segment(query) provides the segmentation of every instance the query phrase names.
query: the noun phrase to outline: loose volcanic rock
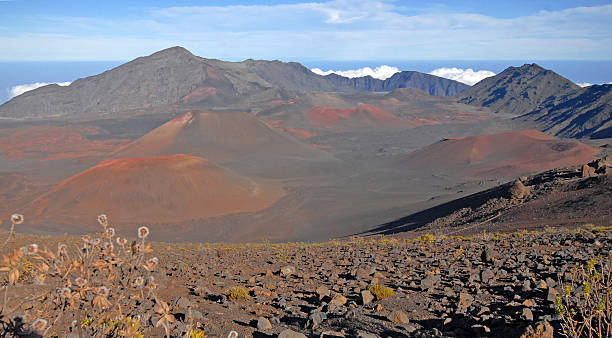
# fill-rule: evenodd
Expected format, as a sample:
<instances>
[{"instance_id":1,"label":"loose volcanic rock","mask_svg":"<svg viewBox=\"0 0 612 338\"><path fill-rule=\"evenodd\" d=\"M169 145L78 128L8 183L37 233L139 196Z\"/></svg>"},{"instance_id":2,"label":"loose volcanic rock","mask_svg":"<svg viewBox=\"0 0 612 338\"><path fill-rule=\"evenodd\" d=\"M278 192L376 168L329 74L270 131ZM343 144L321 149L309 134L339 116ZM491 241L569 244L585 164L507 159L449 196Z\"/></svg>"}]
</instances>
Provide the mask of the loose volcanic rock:
<instances>
[{"instance_id":1,"label":"loose volcanic rock","mask_svg":"<svg viewBox=\"0 0 612 338\"><path fill-rule=\"evenodd\" d=\"M362 292L361 290L361 299L362 305L366 305L370 303L374 300L374 296L371 292L367 290L363 290Z\"/></svg>"},{"instance_id":2,"label":"loose volcanic rock","mask_svg":"<svg viewBox=\"0 0 612 338\"><path fill-rule=\"evenodd\" d=\"M586 164L582 166L581 173L581 177L584 178L590 177L595 175L595 168L592 167Z\"/></svg>"},{"instance_id":3,"label":"loose volcanic rock","mask_svg":"<svg viewBox=\"0 0 612 338\"><path fill-rule=\"evenodd\" d=\"M539 323L529 326L525 331L519 338L553 338L554 334L554 328L546 321L544 321Z\"/></svg>"},{"instance_id":4,"label":"loose volcanic rock","mask_svg":"<svg viewBox=\"0 0 612 338\"><path fill-rule=\"evenodd\" d=\"M285 266L281 268L279 272L281 276L286 277L290 276L295 273L296 269L292 266Z\"/></svg>"},{"instance_id":5,"label":"loose volcanic rock","mask_svg":"<svg viewBox=\"0 0 612 338\"><path fill-rule=\"evenodd\" d=\"M525 186L521 180L515 180L513 184L510 186L509 190L509 194L512 199L522 199L526 196L528 192L528 188Z\"/></svg>"},{"instance_id":6,"label":"loose volcanic rock","mask_svg":"<svg viewBox=\"0 0 612 338\"><path fill-rule=\"evenodd\" d=\"M394 323L399 324L407 324L409 323L409 319L407 315L404 312L400 311L393 311L387 316L388 320Z\"/></svg>"},{"instance_id":7,"label":"loose volcanic rock","mask_svg":"<svg viewBox=\"0 0 612 338\"><path fill-rule=\"evenodd\" d=\"M289 329L285 329L287 330L283 330L278 336L278 338L306 338L306 336L304 334L293 331Z\"/></svg>"},{"instance_id":8,"label":"loose volcanic rock","mask_svg":"<svg viewBox=\"0 0 612 338\"><path fill-rule=\"evenodd\" d=\"M267 330L272 328L272 324L271 323L268 319L263 317L259 317L257 320L257 329L261 331Z\"/></svg>"}]
</instances>

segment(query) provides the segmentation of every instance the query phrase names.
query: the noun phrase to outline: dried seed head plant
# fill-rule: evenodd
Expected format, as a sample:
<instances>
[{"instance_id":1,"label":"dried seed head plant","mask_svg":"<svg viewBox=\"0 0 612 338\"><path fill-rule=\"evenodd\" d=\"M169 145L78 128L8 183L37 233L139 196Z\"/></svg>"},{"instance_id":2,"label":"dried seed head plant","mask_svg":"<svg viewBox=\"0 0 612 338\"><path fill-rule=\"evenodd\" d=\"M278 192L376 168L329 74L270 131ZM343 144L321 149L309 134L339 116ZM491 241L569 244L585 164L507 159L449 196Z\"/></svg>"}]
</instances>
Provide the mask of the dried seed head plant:
<instances>
[{"instance_id":1,"label":"dried seed head plant","mask_svg":"<svg viewBox=\"0 0 612 338\"><path fill-rule=\"evenodd\" d=\"M103 228L96 235L83 235L78 245L71 246L64 243L57 243L57 250L51 251L44 246L34 243L18 248L8 250L6 245L15 235L13 226L24 223L24 215L14 214L11 218L12 228L3 248L9 252L2 253L0 272L3 298L0 307L0 333L8 335L36 334L40 336L61 336L71 332L80 336L133 337L143 337L143 329L156 330L145 320L156 314L161 318L154 325L163 328L168 338L174 318L170 312L172 308L158 296L155 276L160 262L157 257L146 257L154 250L146 240L150 233L149 228L142 226L137 231L138 241L133 241L131 247L127 238L116 236L115 228L111 227L108 216L102 214L97 217L97 222ZM24 287L32 284L39 293L19 297L8 289ZM18 312L22 315L13 318ZM144 316L148 310L151 315Z\"/></svg>"}]
</instances>

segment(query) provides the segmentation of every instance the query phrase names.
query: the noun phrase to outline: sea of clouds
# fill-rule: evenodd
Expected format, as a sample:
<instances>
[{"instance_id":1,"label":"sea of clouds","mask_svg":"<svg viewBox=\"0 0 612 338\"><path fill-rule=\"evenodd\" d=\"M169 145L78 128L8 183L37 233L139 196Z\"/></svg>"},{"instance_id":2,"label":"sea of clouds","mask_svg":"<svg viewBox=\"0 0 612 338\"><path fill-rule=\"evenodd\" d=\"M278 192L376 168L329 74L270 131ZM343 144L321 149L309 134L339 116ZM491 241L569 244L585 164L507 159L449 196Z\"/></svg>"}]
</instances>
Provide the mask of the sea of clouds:
<instances>
[{"instance_id":1,"label":"sea of clouds","mask_svg":"<svg viewBox=\"0 0 612 338\"><path fill-rule=\"evenodd\" d=\"M71 82L61 82L49 83L37 82L35 83L18 85L13 87L9 89L9 99L22 94L28 91L33 90L37 88L51 84L56 84L62 86L67 86L71 84Z\"/></svg>"},{"instance_id":2,"label":"sea of clouds","mask_svg":"<svg viewBox=\"0 0 612 338\"><path fill-rule=\"evenodd\" d=\"M483 70L475 71L470 68L466 69L454 68L439 68L432 71L429 74L453 80L464 83L469 85L473 85L486 78L496 75L493 71Z\"/></svg>"},{"instance_id":3,"label":"sea of clouds","mask_svg":"<svg viewBox=\"0 0 612 338\"><path fill-rule=\"evenodd\" d=\"M385 65L381 65L373 69L369 67L362 68L353 70L332 70L324 71L318 68L311 69L313 73L324 76L331 74L335 74L349 78L355 78L367 76L370 76L374 78L384 80L391 77L396 73L401 71L398 68Z\"/></svg>"},{"instance_id":4,"label":"sea of clouds","mask_svg":"<svg viewBox=\"0 0 612 338\"><path fill-rule=\"evenodd\" d=\"M317 74L325 76L333 73L342 76L350 78L354 78L366 76L370 76L374 78L384 80L389 78L400 71L398 68L386 65L382 65L374 68L367 67L351 70L330 70L324 71L318 68L311 69L311 71ZM435 69L429 73L429 74L461 82L470 85L472 85L480 81L485 78L490 77L495 75L495 73L487 70L474 71L473 69L463 69L454 67L450 68L443 67Z\"/></svg>"}]
</instances>

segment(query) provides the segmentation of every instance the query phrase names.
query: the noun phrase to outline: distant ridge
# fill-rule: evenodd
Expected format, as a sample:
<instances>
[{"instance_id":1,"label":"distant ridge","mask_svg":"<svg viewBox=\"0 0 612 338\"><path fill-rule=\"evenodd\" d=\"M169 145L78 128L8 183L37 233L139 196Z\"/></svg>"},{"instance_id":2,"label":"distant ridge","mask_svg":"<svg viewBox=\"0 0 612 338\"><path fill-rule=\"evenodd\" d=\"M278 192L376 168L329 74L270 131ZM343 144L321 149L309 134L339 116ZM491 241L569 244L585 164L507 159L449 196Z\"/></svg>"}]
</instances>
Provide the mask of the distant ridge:
<instances>
[{"instance_id":1,"label":"distant ridge","mask_svg":"<svg viewBox=\"0 0 612 338\"><path fill-rule=\"evenodd\" d=\"M517 115L516 120L533 123L535 127L552 135L560 137L583 138L605 138L612 137L612 85L595 85L582 88L561 76L536 64L527 64L517 68L510 67L497 75L483 80L472 87L456 95L459 102L488 108L494 111Z\"/></svg>"},{"instance_id":2,"label":"distant ridge","mask_svg":"<svg viewBox=\"0 0 612 338\"><path fill-rule=\"evenodd\" d=\"M509 67L501 73L495 76L484 79L468 89L456 95L460 102L489 108L494 111L520 115L534 110L542 103L552 97L569 93L580 88L580 87L563 77L534 63L535 64L526 64L520 67Z\"/></svg>"},{"instance_id":3,"label":"distant ridge","mask_svg":"<svg viewBox=\"0 0 612 338\"><path fill-rule=\"evenodd\" d=\"M22 94L0 106L0 116L16 118L66 118L112 114L130 110L179 105L202 109L211 109L217 107L244 107L249 104L293 97L298 93L330 92L391 91L398 88L419 88L433 95L454 95L468 86L455 81L417 72L401 72L384 81L368 77L349 79L337 75L319 76L297 62L249 60L238 62L228 62L198 57L182 47L172 47L144 57L140 57L103 73L75 81L69 86L48 85Z\"/></svg>"},{"instance_id":4,"label":"distant ridge","mask_svg":"<svg viewBox=\"0 0 612 338\"><path fill-rule=\"evenodd\" d=\"M393 74L393 76L385 80L381 80L375 79L369 76L357 78L346 78L336 74L330 74L325 77L331 82L339 86L348 86L353 88L358 91L389 92L396 89L405 88L412 88L419 89L431 95L438 96L453 96L469 88L470 86L457 81L447 79L428 74L412 71L404 71Z\"/></svg>"},{"instance_id":5,"label":"distant ridge","mask_svg":"<svg viewBox=\"0 0 612 338\"><path fill-rule=\"evenodd\" d=\"M540 107L535 110L520 117L519 119L534 121L545 131L558 136L578 138L590 137L595 139L604 138L612 138L612 85L609 84L605 85L594 85L583 88L577 90L561 96L552 98L542 103Z\"/></svg>"}]
</instances>

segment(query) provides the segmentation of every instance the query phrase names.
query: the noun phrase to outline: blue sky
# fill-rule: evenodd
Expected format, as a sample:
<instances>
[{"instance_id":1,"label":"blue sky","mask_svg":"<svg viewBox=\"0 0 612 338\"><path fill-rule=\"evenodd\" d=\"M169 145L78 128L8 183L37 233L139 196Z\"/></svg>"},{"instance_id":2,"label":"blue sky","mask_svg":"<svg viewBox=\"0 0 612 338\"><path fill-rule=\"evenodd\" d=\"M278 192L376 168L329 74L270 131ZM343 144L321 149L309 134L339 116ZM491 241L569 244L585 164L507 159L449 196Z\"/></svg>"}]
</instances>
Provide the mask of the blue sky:
<instances>
[{"instance_id":1,"label":"blue sky","mask_svg":"<svg viewBox=\"0 0 612 338\"><path fill-rule=\"evenodd\" d=\"M426 2L422 1L349 1L345 0L313 2L295 1L98 1L0 0L0 61L101 60L129 60L170 46L181 45L200 56L230 60L250 58L292 60L490 60L530 59L551 60L612 60L612 1L494 1L454 0Z\"/></svg>"}]
</instances>

